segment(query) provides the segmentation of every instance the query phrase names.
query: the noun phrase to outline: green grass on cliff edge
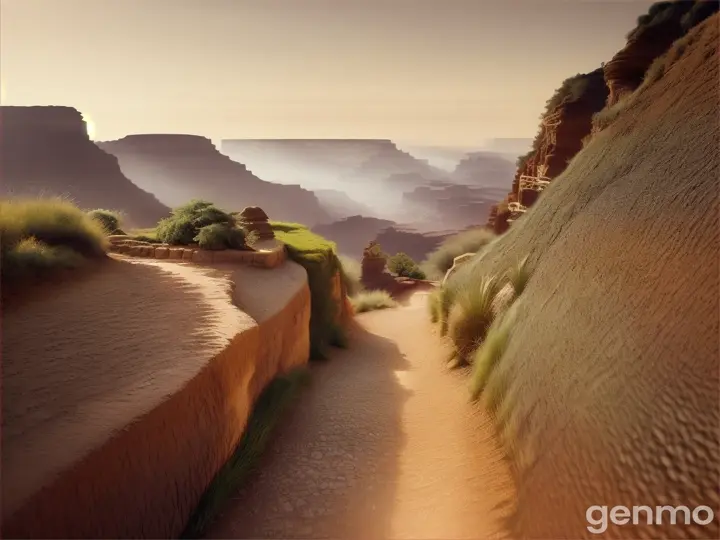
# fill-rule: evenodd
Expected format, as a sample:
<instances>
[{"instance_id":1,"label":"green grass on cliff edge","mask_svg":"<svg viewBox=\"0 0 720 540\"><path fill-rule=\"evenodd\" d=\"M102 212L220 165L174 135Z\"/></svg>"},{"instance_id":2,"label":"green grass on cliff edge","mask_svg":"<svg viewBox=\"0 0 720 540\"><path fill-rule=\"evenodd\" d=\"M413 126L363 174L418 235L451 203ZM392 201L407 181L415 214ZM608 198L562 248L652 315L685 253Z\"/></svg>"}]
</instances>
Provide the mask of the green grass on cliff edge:
<instances>
[{"instance_id":1,"label":"green grass on cliff edge","mask_svg":"<svg viewBox=\"0 0 720 540\"><path fill-rule=\"evenodd\" d=\"M201 538L229 498L240 489L244 482L257 466L260 458L269 442L274 429L286 410L298 396L301 389L309 380L309 374L305 368L299 368L291 372L273 379L264 389L255 404L242 437L234 453L218 472L205 491L182 533L180 538Z\"/></svg>"},{"instance_id":2,"label":"green grass on cliff edge","mask_svg":"<svg viewBox=\"0 0 720 540\"><path fill-rule=\"evenodd\" d=\"M338 257L336 244L314 233L302 224L270 221L270 223L277 239L286 244L290 258L305 268L308 274L308 280L311 293L311 316L310 325L311 359L323 359L328 346L345 346L346 340L343 330L336 321L338 312L341 308L332 297L332 279L339 270L344 277L342 266Z\"/></svg>"}]
</instances>

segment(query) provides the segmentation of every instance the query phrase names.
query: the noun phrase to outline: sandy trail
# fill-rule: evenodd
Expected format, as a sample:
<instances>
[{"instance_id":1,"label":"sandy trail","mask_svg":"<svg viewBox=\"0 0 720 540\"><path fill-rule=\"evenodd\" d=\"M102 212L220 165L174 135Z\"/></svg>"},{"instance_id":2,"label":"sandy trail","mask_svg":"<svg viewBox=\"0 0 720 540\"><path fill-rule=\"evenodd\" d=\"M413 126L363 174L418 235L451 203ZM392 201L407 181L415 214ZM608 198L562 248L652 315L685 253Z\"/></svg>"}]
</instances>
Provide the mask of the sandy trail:
<instances>
[{"instance_id":1,"label":"sandy trail","mask_svg":"<svg viewBox=\"0 0 720 540\"><path fill-rule=\"evenodd\" d=\"M401 308L360 315L351 348L337 352L329 362L314 366L311 384L282 423L258 468L208 532L208 538L462 538L485 539L506 537L501 522L513 497L512 483L490 420L481 409L468 405L467 378L444 367L447 350L428 321L425 305L427 292L418 292Z\"/></svg>"}]
</instances>

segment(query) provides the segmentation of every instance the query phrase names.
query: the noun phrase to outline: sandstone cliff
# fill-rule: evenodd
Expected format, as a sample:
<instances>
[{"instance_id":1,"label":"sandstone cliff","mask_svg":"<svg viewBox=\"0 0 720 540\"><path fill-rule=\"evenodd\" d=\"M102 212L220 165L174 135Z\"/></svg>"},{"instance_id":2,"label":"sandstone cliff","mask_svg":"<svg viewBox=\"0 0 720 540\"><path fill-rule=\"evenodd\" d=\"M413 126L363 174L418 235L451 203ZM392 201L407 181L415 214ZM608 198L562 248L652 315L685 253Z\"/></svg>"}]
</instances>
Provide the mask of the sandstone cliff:
<instances>
[{"instance_id":1,"label":"sandstone cliff","mask_svg":"<svg viewBox=\"0 0 720 540\"><path fill-rule=\"evenodd\" d=\"M653 63L660 60L672 43L718 10L720 3L710 0L659 2L651 6L646 14L639 17L636 27L629 33L626 46L601 68L588 74L576 76L566 80L549 102L541 120L540 130L534 141L532 150L520 158L511 191L503 201L491 208L487 224L499 234L508 230L511 214L508 203L518 203L526 207L533 206L539 195L538 191L520 189L520 176L555 178L564 170L568 163L581 148L585 139L602 128L615 111L611 108L633 92L648 78L656 77L661 66L653 67ZM609 111L602 111L606 104Z\"/></svg>"},{"instance_id":2,"label":"sandstone cliff","mask_svg":"<svg viewBox=\"0 0 720 540\"><path fill-rule=\"evenodd\" d=\"M243 165L230 159L218 151L208 138L190 135L133 135L114 141L97 143L102 149L116 156L124 173L136 184L153 193L168 206L178 206L194 198L207 199L228 210L239 210L247 206L261 206L273 220L296 221L310 225L330 220L313 193L297 185L276 184L262 180L253 174Z\"/></svg>"},{"instance_id":3,"label":"sandstone cliff","mask_svg":"<svg viewBox=\"0 0 720 540\"><path fill-rule=\"evenodd\" d=\"M609 89L608 106L613 105L638 88L643 81L645 74L655 59L665 53L674 41L682 36L691 28L718 10L718 2L710 0L694 1L659 2L650 7L649 12L638 19L638 26L629 34L627 45L604 66L604 75Z\"/></svg>"},{"instance_id":4,"label":"sandstone cliff","mask_svg":"<svg viewBox=\"0 0 720 540\"><path fill-rule=\"evenodd\" d=\"M541 200L505 234L467 266L465 276L498 275L528 255L531 278L519 299L506 347L489 379L495 390L499 428L517 469L519 499L514 524L518 537L543 538L719 538L720 428L718 353L718 305L720 266L720 204L716 182L720 174L720 106L717 99L719 18L717 14L691 31L686 42L675 44L669 53L674 60L661 79L642 86L608 127L594 136L543 194ZM645 513L638 526L609 524L604 536L589 533L585 510L592 505L656 506L667 505L709 506L717 517L707 526L675 524L644 525Z\"/></svg>"},{"instance_id":5,"label":"sandstone cliff","mask_svg":"<svg viewBox=\"0 0 720 540\"><path fill-rule=\"evenodd\" d=\"M0 191L3 196L61 196L70 198L80 207L86 209L104 208L123 212L126 226L147 227L154 225L170 211L152 195L131 182L121 171L116 158L98 148L88 137L85 123L77 110L69 107L20 107L2 106L0 110L0 176L2 180Z\"/></svg>"},{"instance_id":6,"label":"sandstone cliff","mask_svg":"<svg viewBox=\"0 0 720 540\"><path fill-rule=\"evenodd\" d=\"M504 201L503 205L495 206L491 212L492 222L489 223L498 234L507 230L509 213L506 203L519 202L525 206L532 206L538 196L538 192L529 190L520 192L519 186L521 176L542 177L553 179L563 172L569 162L582 147L582 141L592 130L592 116L603 108L608 92L604 81L602 68L589 73L577 75L566 80L547 103L546 110L541 119L541 125L530 152L518 160L518 165L511 191Z\"/></svg>"}]
</instances>

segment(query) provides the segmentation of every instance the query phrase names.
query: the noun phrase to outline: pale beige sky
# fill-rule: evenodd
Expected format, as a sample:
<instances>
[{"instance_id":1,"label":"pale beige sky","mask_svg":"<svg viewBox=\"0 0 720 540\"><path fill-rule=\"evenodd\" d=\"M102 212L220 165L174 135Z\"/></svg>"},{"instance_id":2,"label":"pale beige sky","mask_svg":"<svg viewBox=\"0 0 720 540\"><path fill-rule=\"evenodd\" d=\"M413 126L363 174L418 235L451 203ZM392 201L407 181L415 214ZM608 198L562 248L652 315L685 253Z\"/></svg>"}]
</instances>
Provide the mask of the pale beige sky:
<instances>
[{"instance_id":1,"label":"pale beige sky","mask_svg":"<svg viewBox=\"0 0 720 540\"><path fill-rule=\"evenodd\" d=\"M566 77L598 67L624 45L624 36L652 2L645 0L200 0L0 0L0 77L4 90L4 105L56 104L74 106L89 116L95 124L96 138L105 140L142 132L193 133L213 138L268 137L302 138L306 137L391 138L412 143L473 145L492 137L533 137L545 102Z\"/></svg>"}]
</instances>

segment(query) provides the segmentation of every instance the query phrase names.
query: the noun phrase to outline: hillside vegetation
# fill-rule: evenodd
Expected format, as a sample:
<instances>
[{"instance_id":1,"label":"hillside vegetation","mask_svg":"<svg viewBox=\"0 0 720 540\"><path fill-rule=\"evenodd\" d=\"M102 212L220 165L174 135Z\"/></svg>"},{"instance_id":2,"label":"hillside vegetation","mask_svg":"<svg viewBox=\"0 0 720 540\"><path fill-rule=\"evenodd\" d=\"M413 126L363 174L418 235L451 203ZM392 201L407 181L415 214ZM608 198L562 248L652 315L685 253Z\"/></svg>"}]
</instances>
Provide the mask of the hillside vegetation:
<instances>
[{"instance_id":1,"label":"hillside vegetation","mask_svg":"<svg viewBox=\"0 0 720 540\"><path fill-rule=\"evenodd\" d=\"M105 256L108 244L105 230L101 222L93 218L69 202L61 199L28 199L20 200L0 201L0 265L3 284L45 276L64 269L78 268L90 259L95 259Z\"/></svg>"},{"instance_id":2,"label":"hillside vegetation","mask_svg":"<svg viewBox=\"0 0 720 540\"><path fill-rule=\"evenodd\" d=\"M306 269L311 293L311 317L310 324L311 358L324 358L328 346L344 346L346 339L343 329L338 322L343 307L340 303L344 301L343 295L336 289L335 280L339 273L342 282L344 273L337 252L335 244L316 234L303 225L295 223L271 222L276 238L286 244L289 257ZM333 296L336 290L338 297Z\"/></svg>"}]
</instances>

